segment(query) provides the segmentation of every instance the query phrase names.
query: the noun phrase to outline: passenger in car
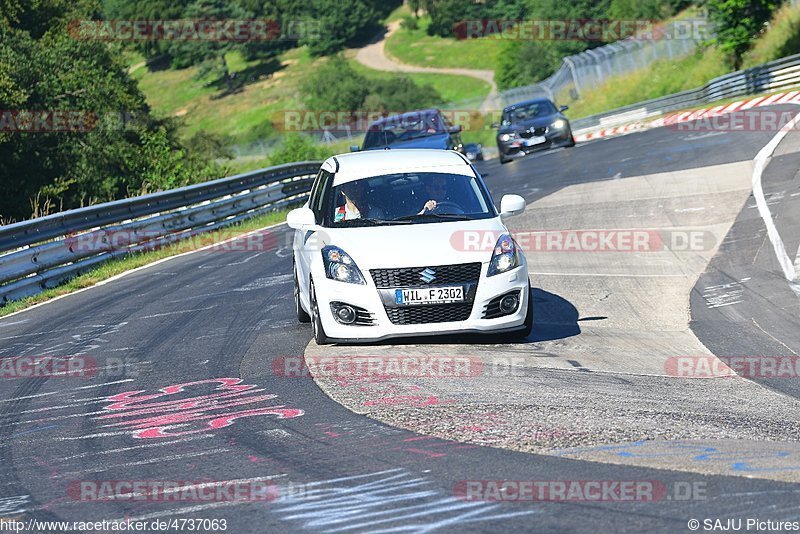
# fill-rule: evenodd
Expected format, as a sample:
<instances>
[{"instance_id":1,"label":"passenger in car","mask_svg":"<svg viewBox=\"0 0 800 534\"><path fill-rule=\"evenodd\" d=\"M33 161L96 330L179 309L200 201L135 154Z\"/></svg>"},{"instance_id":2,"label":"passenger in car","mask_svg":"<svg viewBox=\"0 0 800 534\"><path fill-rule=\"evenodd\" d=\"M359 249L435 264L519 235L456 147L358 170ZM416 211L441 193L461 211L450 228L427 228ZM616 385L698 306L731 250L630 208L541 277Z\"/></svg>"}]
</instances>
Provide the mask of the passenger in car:
<instances>
[{"instance_id":1,"label":"passenger in car","mask_svg":"<svg viewBox=\"0 0 800 534\"><path fill-rule=\"evenodd\" d=\"M378 208L371 207L366 199L367 195L367 185L365 180L358 180L342 185L341 190L345 200L345 204L336 209L334 221L349 220L359 219L363 217L380 219L384 217L383 211Z\"/></svg>"}]
</instances>

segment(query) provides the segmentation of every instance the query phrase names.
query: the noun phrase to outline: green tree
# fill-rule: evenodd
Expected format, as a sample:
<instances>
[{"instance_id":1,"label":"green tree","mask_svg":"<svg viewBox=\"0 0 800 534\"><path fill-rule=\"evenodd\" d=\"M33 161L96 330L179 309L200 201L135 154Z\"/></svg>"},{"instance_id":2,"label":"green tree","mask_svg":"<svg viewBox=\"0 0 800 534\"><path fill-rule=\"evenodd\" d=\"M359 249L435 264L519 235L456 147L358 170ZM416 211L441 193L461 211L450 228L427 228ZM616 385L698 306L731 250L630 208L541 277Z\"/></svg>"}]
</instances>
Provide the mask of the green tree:
<instances>
[{"instance_id":1,"label":"green tree","mask_svg":"<svg viewBox=\"0 0 800 534\"><path fill-rule=\"evenodd\" d=\"M66 114L78 118L77 127L64 130L43 128L37 131L6 131L0 139L0 218L20 220L55 209L67 209L102 201L113 200L140 193L148 185L147 180L167 182L178 178L198 181L219 176L218 169L204 154L190 153L178 140L174 123L154 119L135 82L127 75L127 67L117 54L118 48L101 42L75 39L66 32L68 20L91 17L92 13L68 9L50 19L38 20L33 28L22 22L33 19L28 9L39 9L47 3L43 1L23 4L22 9L0 24L0 110L29 111ZM171 165L177 165L183 174L157 174L152 168L165 170Z\"/></svg>"},{"instance_id":2,"label":"green tree","mask_svg":"<svg viewBox=\"0 0 800 534\"><path fill-rule=\"evenodd\" d=\"M308 108L317 111L344 111L353 112L362 108L364 100L369 92L369 83L367 79L359 74L340 56L335 56L328 60L305 79L301 86L301 91L305 103Z\"/></svg>"},{"instance_id":3,"label":"green tree","mask_svg":"<svg viewBox=\"0 0 800 534\"><path fill-rule=\"evenodd\" d=\"M709 17L715 28L716 36L713 40L728 56L732 66L737 69L741 66L742 56L750 47L755 38L763 31L773 12L780 3L778 0L707 0L705 4L708 10Z\"/></svg>"},{"instance_id":4,"label":"green tree","mask_svg":"<svg viewBox=\"0 0 800 534\"><path fill-rule=\"evenodd\" d=\"M224 82L231 91L231 75L225 55L235 50L244 50L244 41L217 39L178 40L172 41L168 48L172 66L176 68L183 68L195 65L199 65L198 77L203 77L211 73ZM187 7L183 15L190 20L201 20L218 21L251 19L253 16L238 5L227 0L196 0Z\"/></svg>"},{"instance_id":5,"label":"green tree","mask_svg":"<svg viewBox=\"0 0 800 534\"><path fill-rule=\"evenodd\" d=\"M300 40L300 44L307 45L311 53L318 56L333 54L343 49L346 45L367 39L377 32L384 10L380 8L380 2L373 0L349 0L345 2L338 0L310 0L304 10L303 15L317 22L319 31L304 37Z\"/></svg>"}]
</instances>

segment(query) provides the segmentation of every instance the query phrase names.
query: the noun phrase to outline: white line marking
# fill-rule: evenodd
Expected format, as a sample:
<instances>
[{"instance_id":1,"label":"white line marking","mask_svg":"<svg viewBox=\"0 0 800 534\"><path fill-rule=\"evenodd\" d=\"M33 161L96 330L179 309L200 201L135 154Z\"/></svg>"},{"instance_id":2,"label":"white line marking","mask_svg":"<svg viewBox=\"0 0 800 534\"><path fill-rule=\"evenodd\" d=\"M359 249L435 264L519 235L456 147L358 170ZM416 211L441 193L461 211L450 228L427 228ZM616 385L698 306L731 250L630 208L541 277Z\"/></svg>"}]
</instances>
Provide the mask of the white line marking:
<instances>
[{"instance_id":1,"label":"white line marking","mask_svg":"<svg viewBox=\"0 0 800 534\"><path fill-rule=\"evenodd\" d=\"M116 384L130 382L135 380L131 378L130 379L126 379L109 382L104 383L85 386L83 386L76 388L81 390L83 389L87 389L99 387Z\"/></svg>"},{"instance_id":2,"label":"white line marking","mask_svg":"<svg viewBox=\"0 0 800 534\"><path fill-rule=\"evenodd\" d=\"M257 257L265 253L263 252L259 252L241 261L226 264L226 266L231 266L240 265L244 264Z\"/></svg>"},{"instance_id":3,"label":"white line marking","mask_svg":"<svg viewBox=\"0 0 800 534\"><path fill-rule=\"evenodd\" d=\"M180 443L184 443L201 439L211 438L213 434L203 434L205 435L188 436L184 438L180 439L162 442L152 443L128 447L98 451L91 451L70 456L57 458L57 462L64 462L75 459L98 455L112 454L120 452L125 452L133 450L151 448L171 445Z\"/></svg>"},{"instance_id":4,"label":"white line marking","mask_svg":"<svg viewBox=\"0 0 800 534\"><path fill-rule=\"evenodd\" d=\"M25 319L23 320L0 324L0 327L10 326L27 322L30 319Z\"/></svg>"},{"instance_id":5,"label":"white line marking","mask_svg":"<svg viewBox=\"0 0 800 534\"><path fill-rule=\"evenodd\" d=\"M91 473L102 472L107 470L137 466L142 465L156 464L162 462L174 461L183 459L224 453L230 451L230 449L224 448L218 448L207 450L194 452L146 459L145 460L109 465L103 465L88 469L61 473L59 475L60 478L86 473Z\"/></svg>"},{"instance_id":6,"label":"white line marking","mask_svg":"<svg viewBox=\"0 0 800 534\"><path fill-rule=\"evenodd\" d=\"M683 278L687 277L687 274L622 274L617 273L613 274L607 273L568 273L546 272L529 272L529 275L552 276L580 276L603 277L634 277L657 278Z\"/></svg>"},{"instance_id":7,"label":"white line marking","mask_svg":"<svg viewBox=\"0 0 800 534\"><path fill-rule=\"evenodd\" d=\"M258 505L263 508L265 503L262 501L237 501L220 501L204 504L179 508L172 508L166 511L157 512L132 518L124 518L113 520L121 523L130 522L138 522L165 517L171 517L175 515L182 515L199 512L205 510L232 506L253 505Z\"/></svg>"},{"instance_id":8,"label":"white line marking","mask_svg":"<svg viewBox=\"0 0 800 534\"><path fill-rule=\"evenodd\" d=\"M132 433L129 431L120 431L116 432L107 432L91 434L77 437L59 437L54 439L57 441L71 441L76 440L91 439L103 437L109 437L125 435L129 435Z\"/></svg>"},{"instance_id":9,"label":"white line marking","mask_svg":"<svg viewBox=\"0 0 800 534\"><path fill-rule=\"evenodd\" d=\"M166 316L196 312L210 310L215 308L217 306L204 307L206 308L195 309L179 310L175 311L149 315L138 317L138 319L145 319L162 317Z\"/></svg>"},{"instance_id":10,"label":"white line marking","mask_svg":"<svg viewBox=\"0 0 800 534\"><path fill-rule=\"evenodd\" d=\"M753 195L760 215L766 227L768 236L775 252L776 258L791 289L800 297L800 281L797 274L798 259L793 262L788 255L784 244L778 232L765 198L762 183L762 176L768 160L778 145L783 139L795 126L800 118L799 112L759 151L754 160L755 164L752 180Z\"/></svg>"},{"instance_id":11,"label":"white line marking","mask_svg":"<svg viewBox=\"0 0 800 534\"><path fill-rule=\"evenodd\" d=\"M47 393L38 394L26 396L16 397L10 399L0 400L0 402L14 402L18 400L35 398L53 395L63 392L49 392Z\"/></svg>"}]
</instances>

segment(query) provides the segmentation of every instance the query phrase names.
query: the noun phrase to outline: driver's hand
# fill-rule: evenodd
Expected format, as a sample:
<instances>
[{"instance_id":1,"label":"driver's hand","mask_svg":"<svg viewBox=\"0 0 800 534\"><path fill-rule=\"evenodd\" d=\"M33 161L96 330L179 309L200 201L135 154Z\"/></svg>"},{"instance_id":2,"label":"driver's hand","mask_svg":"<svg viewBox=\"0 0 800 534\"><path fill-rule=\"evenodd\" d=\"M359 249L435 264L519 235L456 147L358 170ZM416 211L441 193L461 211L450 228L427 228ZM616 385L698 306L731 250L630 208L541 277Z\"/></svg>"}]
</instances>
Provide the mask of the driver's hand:
<instances>
[{"instance_id":1,"label":"driver's hand","mask_svg":"<svg viewBox=\"0 0 800 534\"><path fill-rule=\"evenodd\" d=\"M422 210L422 212L429 211L431 211L435 209L438 203L434 200L428 200L425 204Z\"/></svg>"}]
</instances>

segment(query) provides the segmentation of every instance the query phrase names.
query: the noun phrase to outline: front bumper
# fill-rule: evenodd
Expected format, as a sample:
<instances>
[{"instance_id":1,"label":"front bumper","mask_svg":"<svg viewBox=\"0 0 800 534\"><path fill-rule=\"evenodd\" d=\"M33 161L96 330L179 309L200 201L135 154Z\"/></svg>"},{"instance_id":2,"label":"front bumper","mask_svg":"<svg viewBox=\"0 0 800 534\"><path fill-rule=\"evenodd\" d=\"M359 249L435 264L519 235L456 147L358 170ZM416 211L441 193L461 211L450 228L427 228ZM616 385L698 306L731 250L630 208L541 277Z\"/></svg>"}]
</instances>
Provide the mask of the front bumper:
<instances>
[{"instance_id":1,"label":"front bumper","mask_svg":"<svg viewBox=\"0 0 800 534\"><path fill-rule=\"evenodd\" d=\"M394 324L390 319L379 289L375 285L367 271L364 272L366 285L351 284L318 277L314 279L322 324L328 337L334 341L361 342L372 342L390 338L468 333L497 333L517 330L523 328L529 299L527 266L523 256L520 266L507 273L486 277L488 263L482 264L480 279L475 289L471 312L466 320L413 324ZM335 320L329 302L341 302L367 310L374 317L374 324L370 326L343 325ZM520 292L520 301L516 311L511 314L491 319L483 319L484 309L493 298L515 290ZM426 305L432 307L441 305Z\"/></svg>"},{"instance_id":2,"label":"front bumper","mask_svg":"<svg viewBox=\"0 0 800 534\"><path fill-rule=\"evenodd\" d=\"M572 134L571 129L567 128L562 130L550 131L545 134L545 142L530 146L524 146L524 139L520 137L504 142L497 138L497 146L501 154L507 158L514 158L523 157L529 154L554 148L569 146L572 142Z\"/></svg>"}]
</instances>

